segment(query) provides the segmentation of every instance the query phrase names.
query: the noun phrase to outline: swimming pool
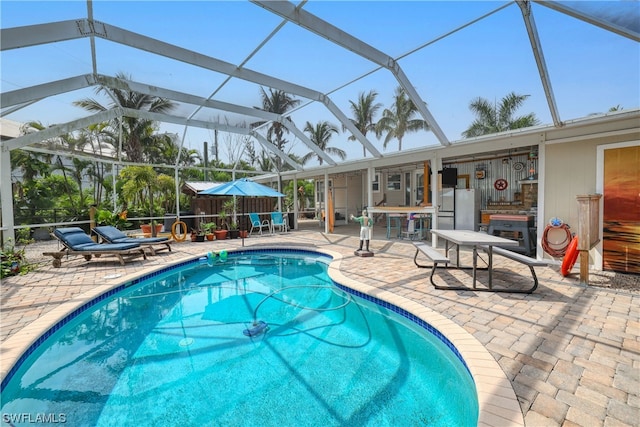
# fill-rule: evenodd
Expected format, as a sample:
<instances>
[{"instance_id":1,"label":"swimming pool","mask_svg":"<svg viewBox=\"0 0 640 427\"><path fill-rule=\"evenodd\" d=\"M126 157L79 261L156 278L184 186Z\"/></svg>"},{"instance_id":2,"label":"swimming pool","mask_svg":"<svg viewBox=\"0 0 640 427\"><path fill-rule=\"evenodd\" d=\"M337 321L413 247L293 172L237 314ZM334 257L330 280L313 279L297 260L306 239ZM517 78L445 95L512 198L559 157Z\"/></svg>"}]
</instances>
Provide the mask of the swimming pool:
<instances>
[{"instance_id":1,"label":"swimming pool","mask_svg":"<svg viewBox=\"0 0 640 427\"><path fill-rule=\"evenodd\" d=\"M475 425L479 415L475 387L467 370L444 337L437 336L399 314L397 307L376 305L333 284L326 274L329 258L309 252L241 252L230 255L226 262L194 262L127 287L75 317L34 350L3 391L2 413L65 414L70 425L320 425ZM267 332L250 338L243 334L258 319L270 324Z\"/></svg>"}]
</instances>

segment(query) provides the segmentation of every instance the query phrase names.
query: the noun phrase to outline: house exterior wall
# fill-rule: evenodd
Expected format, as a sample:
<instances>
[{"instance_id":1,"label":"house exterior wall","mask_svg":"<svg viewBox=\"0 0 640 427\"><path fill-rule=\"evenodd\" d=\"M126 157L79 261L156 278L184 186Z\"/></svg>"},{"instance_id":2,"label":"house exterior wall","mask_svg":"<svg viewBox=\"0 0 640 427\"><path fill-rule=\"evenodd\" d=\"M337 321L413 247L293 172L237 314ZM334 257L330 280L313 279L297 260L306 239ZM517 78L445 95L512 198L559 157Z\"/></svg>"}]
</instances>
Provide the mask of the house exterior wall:
<instances>
[{"instance_id":1,"label":"house exterior wall","mask_svg":"<svg viewBox=\"0 0 640 427\"><path fill-rule=\"evenodd\" d=\"M597 159L597 151L599 147L627 141L640 140L628 135L624 137L614 135L582 141L574 141L566 143L546 144L544 150L544 177L543 196L544 200L539 215L539 235L551 218L555 217L560 218L571 227L572 233L578 233L579 206L577 200L578 195L596 194L598 187L597 179L598 171L604 165L599 165ZM597 269L601 268L602 251L600 243L590 251L590 263ZM540 249L538 253L543 253Z\"/></svg>"}]
</instances>

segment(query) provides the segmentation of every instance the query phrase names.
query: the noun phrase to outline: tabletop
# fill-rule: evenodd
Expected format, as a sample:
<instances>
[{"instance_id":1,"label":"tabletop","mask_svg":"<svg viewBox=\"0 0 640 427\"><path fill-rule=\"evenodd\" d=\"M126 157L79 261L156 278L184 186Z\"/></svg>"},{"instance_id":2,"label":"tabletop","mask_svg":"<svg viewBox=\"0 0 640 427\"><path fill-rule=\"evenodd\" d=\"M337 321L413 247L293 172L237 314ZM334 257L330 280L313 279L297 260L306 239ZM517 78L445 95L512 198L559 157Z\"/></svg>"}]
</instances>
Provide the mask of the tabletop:
<instances>
[{"instance_id":1,"label":"tabletop","mask_svg":"<svg viewBox=\"0 0 640 427\"><path fill-rule=\"evenodd\" d=\"M519 242L517 241L496 236L485 233L468 230L438 230L434 229L430 231L437 236L441 237L458 245L481 245L494 246L498 245L503 246L518 246Z\"/></svg>"}]
</instances>

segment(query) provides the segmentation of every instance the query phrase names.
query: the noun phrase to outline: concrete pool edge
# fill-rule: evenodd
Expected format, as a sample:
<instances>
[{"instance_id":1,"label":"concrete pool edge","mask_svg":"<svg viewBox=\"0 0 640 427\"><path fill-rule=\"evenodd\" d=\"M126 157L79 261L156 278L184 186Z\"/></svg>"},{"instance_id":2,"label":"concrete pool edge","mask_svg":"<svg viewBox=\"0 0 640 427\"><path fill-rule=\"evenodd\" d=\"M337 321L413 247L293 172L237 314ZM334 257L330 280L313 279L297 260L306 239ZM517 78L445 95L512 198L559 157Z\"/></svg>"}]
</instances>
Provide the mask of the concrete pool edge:
<instances>
[{"instance_id":1,"label":"concrete pool edge","mask_svg":"<svg viewBox=\"0 0 640 427\"><path fill-rule=\"evenodd\" d=\"M228 252L284 251L317 253L333 258L329 263L328 274L331 279L344 286L398 307L412 314L436 329L454 345L464 360L476 386L479 409L478 425L493 426L502 426L506 425L523 426L524 422L520 406L510 382L496 361L477 339L457 324L424 305L376 287L364 284L345 276L339 269L344 255L333 251L316 247L303 246L289 247L267 245L258 247L229 249ZM198 256L191 255L162 266L157 266L132 274L115 277L105 277L105 284L97 285L90 290L61 304L34 321L4 343L3 348L1 375L3 383L9 374L31 353L30 349L40 340L44 341L51 334L51 330L82 307L123 286L129 285L162 271L167 271L182 264L195 262L207 253Z\"/></svg>"}]
</instances>

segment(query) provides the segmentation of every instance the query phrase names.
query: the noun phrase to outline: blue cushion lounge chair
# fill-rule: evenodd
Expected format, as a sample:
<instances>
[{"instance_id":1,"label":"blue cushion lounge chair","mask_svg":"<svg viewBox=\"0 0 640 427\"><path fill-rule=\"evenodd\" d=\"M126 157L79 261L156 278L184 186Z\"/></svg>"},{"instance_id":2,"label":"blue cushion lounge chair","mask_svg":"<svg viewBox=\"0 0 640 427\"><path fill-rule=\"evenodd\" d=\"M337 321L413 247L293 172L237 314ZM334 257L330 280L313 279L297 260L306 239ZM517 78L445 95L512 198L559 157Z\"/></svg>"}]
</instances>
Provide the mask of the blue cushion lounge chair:
<instances>
[{"instance_id":1,"label":"blue cushion lounge chair","mask_svg":"<svg viewBox=\"0 0 640 427\"><path fill-rule=\"evenodd\" d=\"M265 228L270 231L271 230L270 221L265 219L266 220L261 221L259 215L256 213L249 213L251 224L251 229L249 234L251 235L255 229L259 230L260 235L262 235L262 231L264 227Z\"/></svg>"},{"instance_id":2,"label":"blue cushion lounge chair","mask_svg":"<svg viewBox=\"0 0 640 427\"><path fill-rule=\"evenodd\" d=\"M274 232L276 227L278 227L281 232L286 232L287 230L287 224L286 219L283 215L282 212L272 212L271 215L271 226L272 232Z\"/></svg>"},{"instance_id":3,"label":"blue cushion lounge chair","mask_svg":"<svg viewBox=\"0 0 640 427\"><path fill-rule=\"evenodd\" d=\"M125 265L125 260L127 260L141 256L146 260L146 255L144 250L139 244L133 243L97 244L80 227L71 227L67 228L59 228L54 231L53 235L63 244L64 248L58 252L46 252L42 255L53 257L53 266L58 269L61 265L61 260L63 256L76 255L83 255L87 261L91 260L93 256L99 257L103 255L110 255L118 258L121 265Z\"/></svg>"},{"instance_id":4,"label":"blue cushion lounge chair","mask_svg":"<svg viewBox=\"0 0 640 427\"><path fill-rule=\"evenodd\" d=\"M167 237L162 237L136 238L128 236L114 226L97 226L92 229L92 231L107 243L136 243L149 250L151 255L156 255L157 252L164 250L172 251L170 244L174 242ZM154 246L159 246L159 248L154 248Z\"/></svg>"}]
</instances>

